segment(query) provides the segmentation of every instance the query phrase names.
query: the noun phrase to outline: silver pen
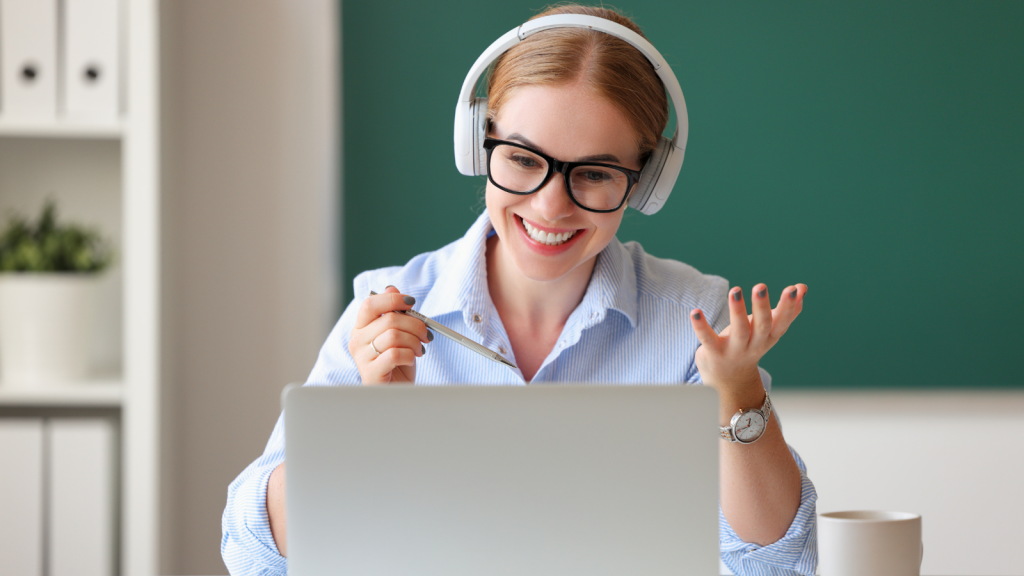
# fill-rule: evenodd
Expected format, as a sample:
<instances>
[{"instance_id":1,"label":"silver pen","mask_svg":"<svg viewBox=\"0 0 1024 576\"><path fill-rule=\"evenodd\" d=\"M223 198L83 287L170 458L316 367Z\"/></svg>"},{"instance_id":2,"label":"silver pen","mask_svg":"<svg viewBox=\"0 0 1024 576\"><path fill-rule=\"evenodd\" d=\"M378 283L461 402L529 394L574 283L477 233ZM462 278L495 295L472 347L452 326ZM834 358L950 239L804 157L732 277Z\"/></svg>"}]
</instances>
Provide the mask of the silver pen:
<instances>
[{"instance_id":1,"label":"silver pen","mask_svg":"<svg viewBox=\"0 0 1024 576\"><path fill-rule=\"evenodd\" d=\"M398 310L397 312L411 316L421 321L429 328L475 352L493 361L510 367L516 369L517 367L497 353L485 347L449 328L425 316L414 310ZM377 293L371 290L370 295L377 295Z\"/></svg>"}]
</instances>

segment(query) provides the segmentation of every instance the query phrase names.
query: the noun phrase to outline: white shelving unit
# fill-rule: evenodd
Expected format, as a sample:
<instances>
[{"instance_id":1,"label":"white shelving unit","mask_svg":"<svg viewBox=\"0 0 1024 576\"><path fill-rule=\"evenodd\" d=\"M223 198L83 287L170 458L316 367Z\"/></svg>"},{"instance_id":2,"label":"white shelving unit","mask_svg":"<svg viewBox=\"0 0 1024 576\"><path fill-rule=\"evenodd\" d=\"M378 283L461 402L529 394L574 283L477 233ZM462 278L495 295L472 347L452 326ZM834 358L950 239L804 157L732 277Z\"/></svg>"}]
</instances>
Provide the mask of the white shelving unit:
<instances>
[{"instance_id":1,"label":"white shelving unit","mask_svg":"<svg viewBox=\"0 0 1024 576\"><path fill-rule=\"evenodd\" d=\"M99 122L75 121L21 121L5 119L0 115L0 137L39 137L62 138L103 139L119 139L125 134L125 123L119 120Z\"/></svg>"},{"instance_id":2,"label":"white shelving unit","mask_svg":"<svg viewBox=\"0 0 1024 576\"><path fill-rule=\"evenodd\" d=\"M85 382L51 383L44 388L26 390L0 384L0 416L64 410L118 412L120 421L119 574L156 575L158 568L160 343L159 290L160 251L159 0L134 0L122 3L125 90L122 118L104 122L65 121L20 121L5 117L0 108L0 213L10 208L38 211L42 194L55 197L62 212L71 219L92 221L115 239L119 262L104 280L101 311L113 320L98 337L107 346L103 354L113 376L97 376ZM50 189L39 193L19 184L43 180Z\"/></svg>"},{"instance_id":3,"label":"white shelving unit","mask_svg":"<svg viewBox=\"0 0 1024 576\"><path fill-rule=\"evenodd\" d=\"M97 380L86 384L75 382L38 389L6 389L0 386L0 406L13 407L32 407L91 408L120 408L123 402L125 385L119 381L109 381Z\"/></svg>"}]
</instances>

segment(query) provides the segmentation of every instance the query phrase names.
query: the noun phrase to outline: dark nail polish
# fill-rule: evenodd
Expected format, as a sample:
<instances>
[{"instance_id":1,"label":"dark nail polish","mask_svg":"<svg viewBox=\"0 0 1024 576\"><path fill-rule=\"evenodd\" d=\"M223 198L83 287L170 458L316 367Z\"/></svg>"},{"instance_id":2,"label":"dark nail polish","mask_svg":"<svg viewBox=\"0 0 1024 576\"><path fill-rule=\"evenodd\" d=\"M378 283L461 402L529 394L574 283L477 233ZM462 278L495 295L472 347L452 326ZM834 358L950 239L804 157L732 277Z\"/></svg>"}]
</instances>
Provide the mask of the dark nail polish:
<instances>
[{"instance_id":1,"label":"dark nail polish","mask_svg":"<svg viewBox=\"0 0 1024 576\"><path fill-rule=\"evenodd\" d=\"M421 349L423 354L425 354L426 351L425 346L424 347L421 343Z\"/></svg>"},{"instance_id":2,"label":"dark nail polish","mask_svg":"<svg viewBox=\"0 0 1024 576\"><path fill-rule=\"evenodd\" d=\"M434 339L434 334L429 329L427 332L427 337L428 341L432 342Z\"/></svg>"},{"instance_id":3,"label":"dark nail polish","mask_svg":"<svg viewBox=\"0 0 1024 576\"><path fill-rule=\"evenodd\" d=\"M411 305L415 304L415 298L410 296L405 296L404 295L403 300L406 304L411 306Z\"/></svg>"},{"instance_id":4,"label":"dark nail polish","mask_svg":"<svg viewBox=\"0 0 1024 576\"><path fill-rule=\"evenodd\" d=\"M798 290L794 288L794 289L791 290L790 295L789 294L790 299L794 299L798 296L797 295Z\"/></svg>"},{"instance_id":5,"label":"dark nail polish","mask_svg":"<svg viewBox=\"0 0 1024 576\"><path fill-rule=\"evenodd\" d=\"M701 319L701 315L700 312L694 312L693 314L693 318L696 320L700 320Z\"/></svg>"},{"instance_id":6,"label":"dark nail polish","mask_svg":"<svg viewBox=\"0 0 1024 576\"><path fill-rule=\"evenodd\" d=\"M738 291L734 292L733 297L735 301L740 301L742 298L742 293L741 291Z\"/></svg>"},{"instance_id":7,"label":"dark nail polish","mask_svg":"<svg viewBox=\"0 0 1024 576\"><path fill-rule=\"evenodd\" d=\"M766 295L766 291L767 290L763 289L757 293L760 298L764 298Z\"/></svg>"}]
</instances>

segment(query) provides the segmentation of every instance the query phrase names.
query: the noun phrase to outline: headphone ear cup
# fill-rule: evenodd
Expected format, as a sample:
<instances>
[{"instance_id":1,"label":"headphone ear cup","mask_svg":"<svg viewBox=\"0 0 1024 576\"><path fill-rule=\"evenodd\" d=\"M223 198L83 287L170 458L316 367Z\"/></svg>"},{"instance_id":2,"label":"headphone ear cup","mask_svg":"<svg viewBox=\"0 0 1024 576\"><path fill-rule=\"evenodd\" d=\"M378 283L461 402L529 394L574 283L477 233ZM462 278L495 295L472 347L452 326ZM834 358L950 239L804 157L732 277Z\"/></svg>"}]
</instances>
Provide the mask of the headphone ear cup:
<instances>
[{"instance_id":1,"label":"headphone ear cup","mask_svg":"<svg viewBox=\"0 0 1024 576\"><path fill-rule=\"evenodd\" d=\"M630 198L628 205L648 215L657 211L663 203L664 199L652 202L655 190L660 180L665 167L666 161L672 153L671 141L661 135L657 146L650 156L642 171L640 180Z\"/></svg>"},{"instance_id":2,"label":"headphone ear cup","mask_svg":"<svg viewBox=\"0 0 1024 576\"><path fill-rule=\"evenodd\" d=\"M487 128L488 112L487 97L477 97L472 104L470 129L472 130L471 151L473 158L474 175L487 175L487 160L486 151L483 146Z\"/></svg>"}]
</instances>

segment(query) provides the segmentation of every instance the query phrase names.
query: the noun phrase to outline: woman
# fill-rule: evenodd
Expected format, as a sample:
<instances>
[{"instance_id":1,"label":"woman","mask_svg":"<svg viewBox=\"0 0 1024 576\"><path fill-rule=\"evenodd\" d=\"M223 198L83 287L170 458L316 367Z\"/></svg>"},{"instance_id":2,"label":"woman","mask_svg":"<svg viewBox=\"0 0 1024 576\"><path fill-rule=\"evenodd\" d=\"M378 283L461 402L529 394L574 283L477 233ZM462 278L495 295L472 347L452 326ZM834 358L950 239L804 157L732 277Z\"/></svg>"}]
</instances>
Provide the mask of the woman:
<instances>
[{"instance_id":1,"label":"woman","mask_svg":"<svg viewBox=\"0 0 1024 576\"><path fill-rule=\"evenodd\" d=\"M322 350L308 381L311 385L484 382L502 384L557 382L684 383L712 385L720 393L720 421L725 426L737 411L766 406L770 378L757 364L801 311L806 285L786 286L774 311L764 284L753 286L750 317L742 290L681 263L653 258L634 243L623 245L615 238L634 179L655 147L669 117L665 89L647 59L632 46L608 34L584 29L555 29L529 36L496 61L489 82L486 209L463 238L437 251L418 256L403 267L364 272L354 280L356 300L348 306ZM723 561L737 574L813 574L816 558L813 524L816 495L798 457L787 447L776 419L769 418L763 435L754 444L721 441L721 544ZM285 573L287 541L284 508L283 426L280 419L263 454L232 483L224 516L222 554L232 573ZM418 305L419 311L501 353L519 367L516 371L488 361L446 339L436 339L420 320L394 312ZM565 13L596 15L640 32L633 22L608 9L561 5L538 16ZM588 163L564 174L546 169L561 162Z\"/></svg>"}]
</instances>

